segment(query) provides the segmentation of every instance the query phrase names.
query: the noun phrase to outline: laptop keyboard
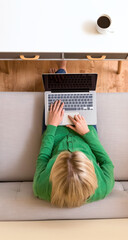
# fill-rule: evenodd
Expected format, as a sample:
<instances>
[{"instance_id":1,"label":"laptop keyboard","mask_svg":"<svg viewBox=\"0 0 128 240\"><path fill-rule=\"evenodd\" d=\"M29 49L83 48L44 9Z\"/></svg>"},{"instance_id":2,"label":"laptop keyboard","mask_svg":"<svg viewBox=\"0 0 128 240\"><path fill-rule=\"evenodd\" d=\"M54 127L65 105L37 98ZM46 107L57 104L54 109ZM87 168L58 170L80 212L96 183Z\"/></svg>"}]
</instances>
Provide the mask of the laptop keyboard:
<instances>
[{"instance_id":1,"label":"laptop keyboard","mask_svg":"<svg viewBox=\"0 0 128 240\"><path fill-rule=\"evenodd\" d=\"M50 106L52 102L53 104L56 100L60 100L60 98L63 103L64 101L64 107L62 107L66 110L64 111L82 110L93 110L93 95L92 93L84 94L83 93L79 94L76 93L72 94L67 94L59 93L55 94L48 94L48 110L50 110Z\"/></svg>"}]
</instances>

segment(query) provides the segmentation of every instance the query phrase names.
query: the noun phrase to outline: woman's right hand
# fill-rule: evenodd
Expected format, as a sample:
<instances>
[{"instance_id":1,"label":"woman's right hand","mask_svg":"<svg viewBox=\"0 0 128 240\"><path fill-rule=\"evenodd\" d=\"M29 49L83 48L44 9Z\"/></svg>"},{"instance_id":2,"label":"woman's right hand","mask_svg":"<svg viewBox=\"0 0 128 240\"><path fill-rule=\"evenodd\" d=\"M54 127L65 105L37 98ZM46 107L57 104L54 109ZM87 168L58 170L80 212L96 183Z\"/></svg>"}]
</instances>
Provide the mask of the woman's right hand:
<instances>
[{"instance_id":1,"label":"woman's right hand","mask_svg":"<svg viewBox=\"0 0 128 240\"><path fill-rule=\"evenodd\" d=\"M51 104L50 109L49 115L48 118L48 124L50 125L57 126L62 122L64 114L64 108L63 110L64 104L64 103L60 101L62 100L58 100L53 103L55 104Z\"/></svg>"},{"instance_id":2,"label":"woman's right hand","mask_svg":"<svg viewBox=\"0 0 128 240\"><path fill-rule=\"evenodd\" d=\"M82 116L78 114L79 115L75 115L73 119L72 117L68 115L68 116L71 121L75 126L74 127L71 125L65 125L69 128L70 128L76 132L81 135L83 135L89 132L90 132L90 131L86 122L86 121L83 116Z\"/></svg>"}]
</instances>

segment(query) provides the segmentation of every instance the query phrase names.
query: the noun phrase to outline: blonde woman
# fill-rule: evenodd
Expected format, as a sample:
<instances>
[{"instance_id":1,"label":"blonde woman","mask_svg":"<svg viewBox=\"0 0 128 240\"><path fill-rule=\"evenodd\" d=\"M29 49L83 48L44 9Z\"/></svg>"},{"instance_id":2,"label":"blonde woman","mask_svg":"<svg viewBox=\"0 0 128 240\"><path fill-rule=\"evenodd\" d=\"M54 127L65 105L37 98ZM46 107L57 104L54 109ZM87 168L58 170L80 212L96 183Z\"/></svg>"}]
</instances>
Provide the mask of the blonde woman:
<instances>
[{"instance_id":1,"label":"blonde woman","mask_svg":"<svg viewBox=\"0 0 128 240\"><path fill-rule=\"evenodd\" d=\"M35 196L41 199L45 200L58 207L77 207L83 204L99 200L104 198L112 191L114 184L114 167L112 162L100 142L95 128L90 125L88 126L83 116L79 115L75 115L73 119L70 115L69 117L72 122L72 125L63 126L59 126L63 118L64 112L63 108L64 104L60 100L51 105L49 115L47 128L46 129L42 136L42 141L40 150L36 164L36 169L33 181L33 191Z\"/></svg>"}]
</instances>

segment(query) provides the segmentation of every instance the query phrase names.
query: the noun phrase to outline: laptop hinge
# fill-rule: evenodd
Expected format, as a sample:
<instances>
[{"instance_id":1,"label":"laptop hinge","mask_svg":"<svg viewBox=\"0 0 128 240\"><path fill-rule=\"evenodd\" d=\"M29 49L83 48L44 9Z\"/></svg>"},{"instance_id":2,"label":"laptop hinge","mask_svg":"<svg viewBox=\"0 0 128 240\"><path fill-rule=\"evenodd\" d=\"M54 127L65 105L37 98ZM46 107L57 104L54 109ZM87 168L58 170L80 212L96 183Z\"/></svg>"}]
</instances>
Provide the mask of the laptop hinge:
<instances>
[{"instance_id":1,"label":"laptop hinge","mask_svg":"<svg viewBox=\"0 0 128 240\"><path fill-rule=\"evenodd\" d=\"M52 89L51 92L89 92L89 89Z\"/></svg>"}]
</instances>

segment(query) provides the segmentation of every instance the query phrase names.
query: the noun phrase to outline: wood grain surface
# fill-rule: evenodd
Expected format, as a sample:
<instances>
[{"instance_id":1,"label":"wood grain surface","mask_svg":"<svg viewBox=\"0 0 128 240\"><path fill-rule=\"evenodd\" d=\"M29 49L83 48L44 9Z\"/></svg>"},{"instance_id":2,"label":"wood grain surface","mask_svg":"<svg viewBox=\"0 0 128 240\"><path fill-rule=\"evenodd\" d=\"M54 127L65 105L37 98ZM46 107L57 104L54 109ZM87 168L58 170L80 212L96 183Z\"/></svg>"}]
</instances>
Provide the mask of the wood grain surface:
<instances>
[{"instance_id":1,"label":"wood grain surface","mask_svg":"<svg viewBox=\"0 0 128 240\"><path fill-rule=\"evenodd\" d=\"M49 68L58 68L57 61L25 61L19 60L21 61L0 61L0 91L44 91L42 79L42 73L46 73L49 72ZM67 61L67 73L98 73L98 76L96 92L128 92L128 61L122 61L121 73L117 75L118 67L118 61L91 61L77 60L73 61Z\"/></svg>"}]
</instances>

